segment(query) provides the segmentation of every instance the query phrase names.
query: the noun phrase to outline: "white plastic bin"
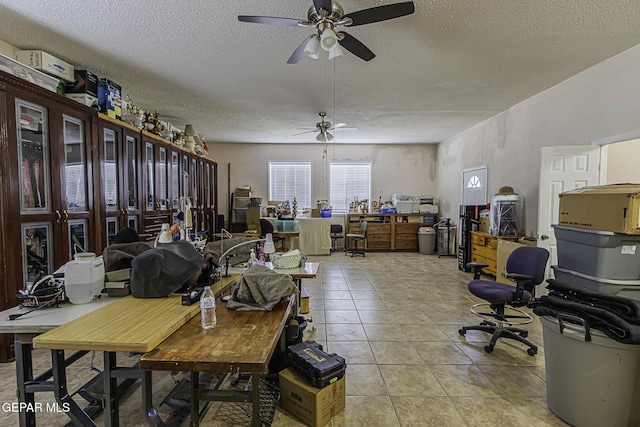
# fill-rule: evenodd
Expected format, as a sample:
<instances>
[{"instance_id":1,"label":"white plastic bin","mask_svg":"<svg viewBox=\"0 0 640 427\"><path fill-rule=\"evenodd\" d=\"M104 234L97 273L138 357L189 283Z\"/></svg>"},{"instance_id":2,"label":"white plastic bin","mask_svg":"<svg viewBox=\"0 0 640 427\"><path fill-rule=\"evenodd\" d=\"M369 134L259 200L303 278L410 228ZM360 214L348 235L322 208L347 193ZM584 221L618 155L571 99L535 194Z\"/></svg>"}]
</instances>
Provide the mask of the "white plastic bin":
<instances>
[{"instance_id":1,"label":"white plastic bin","mask_svg":"<svg viewBox=\"0 0 640 427\"><path fill-rule=\"evenodd\" d=\"M554 273L554 277L558 280L569 284L576 285L595 291L601 292L606 294L634 299L640 301L640 280L620 280L604 279L591 276L585 274L562 268L558 266L551 266Z\"/></svg>"},{"instance_id":2,"label":"white plastic bin","mask_svg":"<svg viewBox=\"0 0 640 427\"><path fill-rule=\"evenodd\" d=\"M558 263L559 267L602 279L625 280L640 280L640 235L632 235L603 231L583 229L553 225L557 241Z\"/></svg>"},{"instance_id":3,"label":"white plastic bin","mask_svg":"<svg viewBox=\"0 0 640 427\"><path fill-rule=\"evenodd\" d=\"M436 233L435 229L432 227L420 227L418 230L419 249L419 253L429 255L434 254L435 251Z\"/></svg>"},{"instance_id":4,"label":"white plastic bin","mask_svg":"<svg viewBox=\"0 0 640 427\"><path fill-rule=\"evenodd\" d=\"M546 377L548 408L566 422L575 427L621 427L640 425L640 349L640 345L623 344L609 338L602 332L590 329L590 341L584 341L587 333L585 328L548 316L542 316Z\"/></svg>"}]
</instances>

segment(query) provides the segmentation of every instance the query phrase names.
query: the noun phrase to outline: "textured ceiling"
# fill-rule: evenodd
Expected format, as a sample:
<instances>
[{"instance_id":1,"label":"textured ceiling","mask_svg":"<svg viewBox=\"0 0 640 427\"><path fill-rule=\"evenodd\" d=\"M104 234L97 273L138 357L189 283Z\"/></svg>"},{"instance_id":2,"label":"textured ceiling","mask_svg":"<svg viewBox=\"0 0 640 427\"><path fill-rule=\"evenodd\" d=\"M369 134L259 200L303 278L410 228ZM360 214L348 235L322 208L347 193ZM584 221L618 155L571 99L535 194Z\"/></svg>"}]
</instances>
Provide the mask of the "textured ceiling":
<instances>
[{"instance_id":1,"label":"textured ceiling","mask_svg":"<svg viewBox=\"0 0 640 427\"><path fill-rule=\"evenodd\" d=\"M296 65L287 65L287 58L313 30L299 27L280 27L238 22L237 15L260 15L305 19L313 0L283 0L261 1L235 0L155 0L107 0L84 2L65 0L0 0L0 39L23 49L43 49L81 68L87 68L122 85L124 93L143 108L155 110L178 127L191 122L208 142L315 142L315 133L293 135L315 127L319 112L325 110L331 123L342 122L356 130L335 131L337 143L436 143L640 42L640 3L636 0L416 0L413 15L377 23L343 29L361 41L377 55L368 63L349 53L330 62L324 54L317 60L306 58ZM395 2L391 1L341 0L345 13Z\"/></svg>"}]
</instances>

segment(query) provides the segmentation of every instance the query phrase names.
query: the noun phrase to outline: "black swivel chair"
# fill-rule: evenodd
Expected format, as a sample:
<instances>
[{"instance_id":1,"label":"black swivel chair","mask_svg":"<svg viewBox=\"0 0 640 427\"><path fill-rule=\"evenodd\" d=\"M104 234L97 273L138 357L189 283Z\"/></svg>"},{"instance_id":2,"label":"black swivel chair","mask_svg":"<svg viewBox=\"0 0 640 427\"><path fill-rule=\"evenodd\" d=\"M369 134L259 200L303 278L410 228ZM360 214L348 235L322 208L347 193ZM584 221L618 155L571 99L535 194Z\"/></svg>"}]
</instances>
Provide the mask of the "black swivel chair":
<instances>
[{"instance_id":1,"label":"black swivel chair","mask_svg":"<svg viewBox=\"0 0 640 427\"><path fill-rule=\"evenodd\" d=\"M360 255L365 256L365 246L364 241L366 238L367 221L363 221L361 224L361 233L349 233L345 235L345 255L349 254L353 257L356 255ZM347 248L351 239L354 243L354 249L348 251ZM359 246L359 241L363 241L361 249Z\"/></svg>"},{"instance_id":2,"label":"black swivel chair","mask_svg":"<svg viewBox=\"0 0 640 427\"><path fill-rule=\"evenodd\" d=\"M268 233L274 234L274 228L272 222L267 219L261 217L260 222L261 238L265 238ZM282 249L284 250L284 246L283 238L273 237L274 247L277 247L278 241Z\"/></svg>"},{"instance_id":3,"label":"black swivel chair","mask_svg":"<svg viewBox=\"0 0 640 427\"><path fill-rule=\"evenodd\" d=\"M489 265L475 262L466 264L474 274L474 279L467 285L470 293L488 302L476 304L471 308L471 312L485 319L478 325L462 327L459 331L460 335L464 335L469 330L478 330L492 334L490 342L484 348L487 353L492 352L498 338L507 338L519 341L529 346L527 353L532 356L537 353L537 346L526 339L529 331L510 326L528 324L533 320L531 316L517 307L525 307L531 298L534 288L544 280L547 261L549 256L548 251L544 248L524 246L516 248L509 256L506 263L507 277L516 281L515 286L494 281L480 279L480 269ZM492 311L478 311L483 307L488 307Z\"/></svg>"},{"instance_id":4,"label":"black swivel chair","mask_svg":"<svg viewBox=\"0 0 640 427\"><path fill-rule=\"evenodd\" d=\"M332 242L331 252L333 252L337 250L337 240L344 237L343 234L343 226L340 224L331 224L330 231L330 235Z\"/></svg>"}]
</instances>

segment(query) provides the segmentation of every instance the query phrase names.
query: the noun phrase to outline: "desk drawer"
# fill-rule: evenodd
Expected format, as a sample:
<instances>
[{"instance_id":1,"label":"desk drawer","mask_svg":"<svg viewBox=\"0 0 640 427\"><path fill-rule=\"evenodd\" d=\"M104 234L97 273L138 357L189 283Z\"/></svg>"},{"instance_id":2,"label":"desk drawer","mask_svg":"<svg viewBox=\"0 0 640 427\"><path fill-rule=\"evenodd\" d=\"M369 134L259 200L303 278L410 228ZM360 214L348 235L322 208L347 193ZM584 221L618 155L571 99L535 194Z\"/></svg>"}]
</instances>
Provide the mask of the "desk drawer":
<instances>
[{"instance_id":1,"label":"desk drawer","mask_svg":"<svg viewBox=\"0 0 640 427\"><path fill-rule=\"evenodd\" d=\"M475 246L475 245L471 247L471 251L472 255L475 255L485 257L494 261L497 259L497 253L495 249L489 248L485 246Z\"/></svg>"},{"instance_id":2,"label":"desk drawer","mask_svg":"<svg viewBox=\"0 0 640 427\"><path fill-rule=\"evenodd\" d=\"M412 224L408 223L397 223L399 224L395 224L395 231L397 235L400 234L410 234L417 235L417 233L419 229L422 225L421 223Z\"/></svg>"},{"instance_id":3,"label":"desk drawer","mask_svg":"<svg viewBox=\"0 0 640 427\"><path fill-rule=\"evenodd\" d=\"M418 238L417 234L396 234L395 237L396 244L400 242L412 242L417 244L418 242Z\"/></svg>"},{"instance_id":4,"label":"desk drawer","mask_svg":"<svg viewBox=\"0 0 640 427\"><path fill-rule=\"evenodd\" d=\"M486 240L488 239L484 236L473 233L471 233L471 243L475 245L484 246L486 245Z\"/></svg>"},{"instance_id":5,"label":"desk drawer","mask_svg":"<svg viewBox=\"0 0 640 427\"><path fill-rule=\"evenodd\" d=\"M388 234L371 234L367 232L367 242L385 242L390 243L390 235Z\"/></svg>"},{"instance_id":6,"label":"desk drawer","mask_svg":"<svg viewBox=\"0 0 640 427\"><path fill-rule=\"evenodd\" d=\"M367 225L367 229L366 231L368 236L374 234L389 234L390 236L391 229L389 224L374 224L368 223Z\"/></svg>"},{"instance_id":7,"label":"desk drawer","mask_svg":"<svg viewBox=\"0 0 640 427\"><path fill-rule=\"evenodd\" d=\"M390 241L372 241L368 238L367 237L366 248L369 249L391 249Z\"/></svg>"},{"instance_id":8,"label":"desk drawer","mask_svg":"<svg viewBox=\"0 0 640 427\"><path fill-rule=\"evenodd\" d=\"M418 250L418 244L417 240L415 241L399 241L396 239L395 245L395 249L412 250Z\"/></svg>"}]
</instances>

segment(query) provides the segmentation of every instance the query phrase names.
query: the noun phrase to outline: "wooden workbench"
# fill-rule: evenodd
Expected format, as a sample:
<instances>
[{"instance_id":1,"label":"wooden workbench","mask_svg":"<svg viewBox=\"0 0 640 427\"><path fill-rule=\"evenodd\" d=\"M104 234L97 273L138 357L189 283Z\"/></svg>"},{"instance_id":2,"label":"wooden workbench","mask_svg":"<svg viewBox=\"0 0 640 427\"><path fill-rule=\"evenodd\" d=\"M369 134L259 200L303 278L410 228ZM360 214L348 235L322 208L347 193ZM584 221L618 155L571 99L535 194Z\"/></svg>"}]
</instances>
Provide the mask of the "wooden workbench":
<instances>
[{"instance_id":1,"label":"wooden workbench","mask_svg":"<svg viewBox=\"0 0 640 427\"><path fill-rule=\"evenodd\" d=\"M259 374L267 372L270 359L279 342L284 346L283 330L293 304L294 299L290 297L289 301L279 303L272 311L240 311L227 309L224 304L216 304L217 326L211 329L202 329L199 318L193 318L153 350L140 358L140 369L147 371L158 370L175 372L184 371L191 372L192 397L191 405L192 425L199 425L199 400L251 401L253 405L252 425L256 426L260 425L259 412ZM216 390L199 390L198 372L223 373L249 373L252 377L252 391L247 392ZM143 377L143 390L146 414L151 425L163 425L152 405L151 376L149 371Z\"/></svg>"}]
</instances>

